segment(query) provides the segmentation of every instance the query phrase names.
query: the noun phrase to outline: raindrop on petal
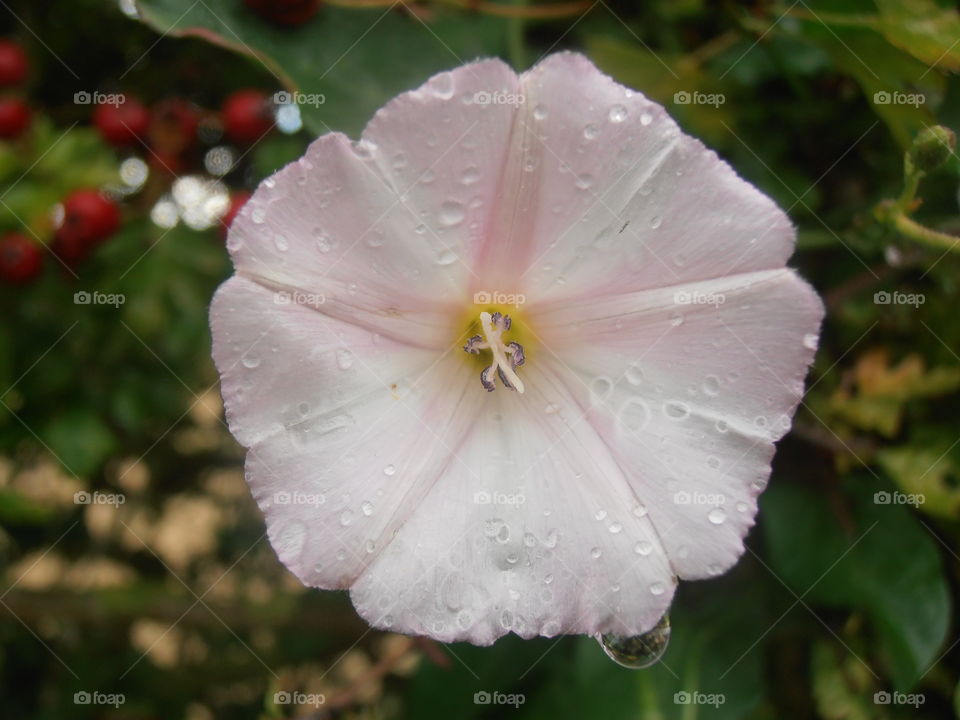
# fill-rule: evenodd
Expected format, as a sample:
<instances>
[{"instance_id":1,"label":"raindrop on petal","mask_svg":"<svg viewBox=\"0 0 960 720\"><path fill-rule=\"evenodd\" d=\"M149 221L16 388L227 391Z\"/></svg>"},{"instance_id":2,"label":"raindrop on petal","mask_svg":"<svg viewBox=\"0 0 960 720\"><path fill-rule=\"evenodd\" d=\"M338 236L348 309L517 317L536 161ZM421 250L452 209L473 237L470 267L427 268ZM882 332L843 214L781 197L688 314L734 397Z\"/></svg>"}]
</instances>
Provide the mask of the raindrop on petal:
<instances>
[{"instance_id":1,"label":"raindrop on petal","mask_svg":"<svg viewBox=\"0 0 960 720\"><path fill-rule=\"evenodd\" d=\"M619 104L612 107L609 113L609 118L611 122L620 123L626 119L628 113L626 108L622 105Z\"/></svg>"},{"instance_id":2,"label":"raindrop on petal","mask_svg":"<svg viewBox=\"0 0 960 720\"><path fill-rule=\"evenodd\" d=\"M665 614L651 630L640 635L632 636L623 636L611 634L597 634L596 639L608 657L621 666L630 669L644 669L657 663L663 656L668 646L671 633L669 615Z\"/></svg>"}]
</instances>

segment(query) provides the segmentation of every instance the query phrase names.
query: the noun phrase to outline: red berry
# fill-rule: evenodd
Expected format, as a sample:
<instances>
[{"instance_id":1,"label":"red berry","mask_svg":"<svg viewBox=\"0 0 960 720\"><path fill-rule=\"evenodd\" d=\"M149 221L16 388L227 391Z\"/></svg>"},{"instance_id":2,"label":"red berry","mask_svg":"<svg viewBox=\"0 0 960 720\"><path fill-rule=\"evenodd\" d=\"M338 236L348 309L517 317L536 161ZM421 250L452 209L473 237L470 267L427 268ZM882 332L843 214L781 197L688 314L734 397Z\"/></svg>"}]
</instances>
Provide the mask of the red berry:
<instances>
[{"instance_id":1,"label":"red berry","mask_svg":"<svg viewBox=\"0 0 960 720\"><path fill-rule=\"evenodd\" d=\"M242 207L251 198L251 193L244 191L240 191L233 194L230 199L230 203L228 209L221 218L221 232L225 237L234 219Z\"/></svg>"},{"instance_id":2,"label":"red berry","mask_svg":"<svg viewBox=\"0 0 960 720\"><path fill-rule=\"evenodd\" d=\"M251 144L258 140L270 130L274 122L270 106L266 94L258 90L247 89L238 91L230 95L225 101L222 108L223 125L226 135L233 141L239 144Z\"/></svg>"},{"instance_id":3,"label":"red berry","mask_svg":"<svg viewBox=\"0 0 960 720\"><path fill-rule=\"evenodd\" d=\"M26 77L29 65L27 57L19 44L10 40L0 40L0 87L7 87L20 85Z\"/></svg>"},{"instance_id":4,"label":"red berry","mask_svg":"<svg viewBox=\"0 0 960 720\"><path fill-rule=\"evenodd\" d=\"M149 133L151 146L174 152L179 152L193 144L196 138L199 121L198 112L194 105L180 98L166 98L153 106Z\"/></svg>"},{"instance_id":5,"label":"red berry","mask_svg":"<svg viewBox=\"0 0 960 720\"><path fill-rule=\"evenodd\" d=\"M0 238L0 280L17 284L25 284L33 280L40 274L42 266L42 254L38 245L25 235L18 233L9 233Z\"/></svg>"},{"instance_id":6,"label":"red berry","mask_svg":"<svg viewBox=\"0 0 960 720\"><path fill-rule=\"evenodd\" d=\"M94 111L92 119L99 132L106 142L117 147L127 147L137 145L146 134L150 124L150 114L146 107L138 100L131 96L125 96L125 101L118 104L99 104Z\"/></svg>"},{"instance_id":7,"label":"red berry","mask_svg":"<svg viewBox=\"0 0 960 720\"><path fill-rule=\"evenodd\" d=\"M32 113L28 105L21 98L13 97L0 98L0 139L12 139L17 137L27 129L30 123Z\"/></svg>"},{"instance_id":8,"label":"red berry","mask_svg":"<svg viewBox=\"0 0 960 720\"><path fill-rule=\"evenodd\" d=\"M246 5L252 10L265 19L280 25L289 26L299 25L309 20L318 11L320 4L320 0L246 0Z\"/></svg>"},{"instance_id":9,"label":"red berry","mask_svg":"<svg viewBox=\"0 0 960 720\"><path fill-rule=\"evenodd\" d=\"M58 231L55 235L52 243L51 248L58 258L66 265L72 267L77 265L88 257L93 247L92 244L74 234L67 232Z\"/></svg>"},{"instance_id":10,"label":"red berry","mask_svg":"<svg viewBox=\"0 0 960 720\"><path fill-rule=\"evenodd\" d=\"M120 224L120 213L118 205L112 200L92 189L80 189L72 192L63 201L63 221L57 232L58 237L68 238L72 242L91 246L105 239L116 231Z\"/></svg>"}]
</instances>

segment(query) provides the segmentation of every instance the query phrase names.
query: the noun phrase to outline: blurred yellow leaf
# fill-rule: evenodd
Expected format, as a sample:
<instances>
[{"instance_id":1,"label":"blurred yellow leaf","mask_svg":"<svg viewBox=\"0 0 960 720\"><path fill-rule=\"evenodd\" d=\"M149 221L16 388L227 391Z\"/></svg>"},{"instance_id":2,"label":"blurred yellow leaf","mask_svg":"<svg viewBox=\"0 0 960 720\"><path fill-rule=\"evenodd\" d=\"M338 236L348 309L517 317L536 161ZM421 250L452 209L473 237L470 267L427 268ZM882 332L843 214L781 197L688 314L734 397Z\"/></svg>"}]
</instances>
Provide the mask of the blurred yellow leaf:
<instances>
[{"instance_id":1,"label":"blurred yellow leaf","mask_svg":"<svg viewBox=\"0 0 960 720\"><path fill-rule=\"evenodd\" d=\"M900 428L904 405L912 398L938 396L952 392L960 388L960 367L942 367L926 370L922 357L915 354L908 355L895 366L891 364L886 349L878 348L867 352L860 357L852 373L852 387L847 384L838 389L830 398L829 407L832 412L861 429L875 431L888 437L896 435Z\"/></svg>"}]
</instances>

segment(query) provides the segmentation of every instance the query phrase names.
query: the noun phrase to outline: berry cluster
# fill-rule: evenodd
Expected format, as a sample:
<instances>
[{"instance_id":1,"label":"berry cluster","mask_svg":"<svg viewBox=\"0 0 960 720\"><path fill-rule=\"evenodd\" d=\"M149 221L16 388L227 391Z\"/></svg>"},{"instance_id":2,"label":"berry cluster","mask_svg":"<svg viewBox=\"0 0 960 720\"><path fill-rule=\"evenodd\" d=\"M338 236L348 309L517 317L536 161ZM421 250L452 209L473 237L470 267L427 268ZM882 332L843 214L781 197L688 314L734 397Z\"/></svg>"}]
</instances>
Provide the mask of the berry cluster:
<instances>
[{"instance_id":1,"label":"berry cluster","mask_svg":"<svg viewBox=\"0 0 960 720\"><path fill-rule=\"evenodd\" d=\"M228 95L218 112L205 111L184 99L175 97L165 98L148 106L135 96L127 94L99 95L100 101L92 108L91 123L103 140L122 154L142 153L157 176L171 178L184 172L196 159L195 151L201 125L206 124L218 125L226 139L239 146L250 146L268 134L274 126L274 106L267 94L257 89L245 88ZM8 232L0 236L0 283L23 285L37 279L43 270L43 244L67 267L76 267L121 226L121 209L114 197L95 188L81 188L69 193L57 208L52 238L45 242L18 231ZM19 92L30 71L29 61L22 47L16 41L0 39L0 91L13 93L0 95L0 140L12 141L22 136L30 127L32 111ZM223 234L250 194L238 190L232 195L229 207L221 219Z\"/></svg>"}]
</instances>

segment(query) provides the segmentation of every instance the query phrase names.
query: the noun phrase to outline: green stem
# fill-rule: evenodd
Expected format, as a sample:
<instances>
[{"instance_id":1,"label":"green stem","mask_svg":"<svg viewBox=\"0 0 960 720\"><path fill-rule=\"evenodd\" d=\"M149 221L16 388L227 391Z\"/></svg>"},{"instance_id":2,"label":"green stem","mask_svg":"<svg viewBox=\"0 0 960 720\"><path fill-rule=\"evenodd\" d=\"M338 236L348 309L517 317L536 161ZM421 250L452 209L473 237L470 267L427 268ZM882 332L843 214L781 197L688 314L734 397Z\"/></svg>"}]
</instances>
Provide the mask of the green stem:
<instances>
[{"instance_id":1,"label":"green stem","mask_svg":"<svg viewBox=\"0 0 960 720\"><path fill-rule=\"evenodd\" d=\"M525 26L525 19L521 17L513 17L508 22L507 33L508 53L512 64L517 72L521 72L526 69ZM516 6L522 7L526 5L526 0L517 0Z\"/></svg>"},{"instance_id":2,"label":"green stem","mask_svg":"<svg viewBox=\"0 0 960 720\"><path fill-rule=\"evenodd\" d=\"M894 211L891 217L894 227L904 236L931 247L960 253L960 238L928 228L907 217L902 211Z\"/></svg>"},{"instance_id":3,"label":"green stem","mask_svg":"<svg viewBox=\"0 0 960 720\"><path fill-rule=\"evenodd\" d=\"M922 171L916 170L908 171L905 176L905 182L903 191L897 200L895 206L900 212L905 214L909 209L915 197L919 187L919 184L924 174Z\"/></svg>"}]
</instances>

